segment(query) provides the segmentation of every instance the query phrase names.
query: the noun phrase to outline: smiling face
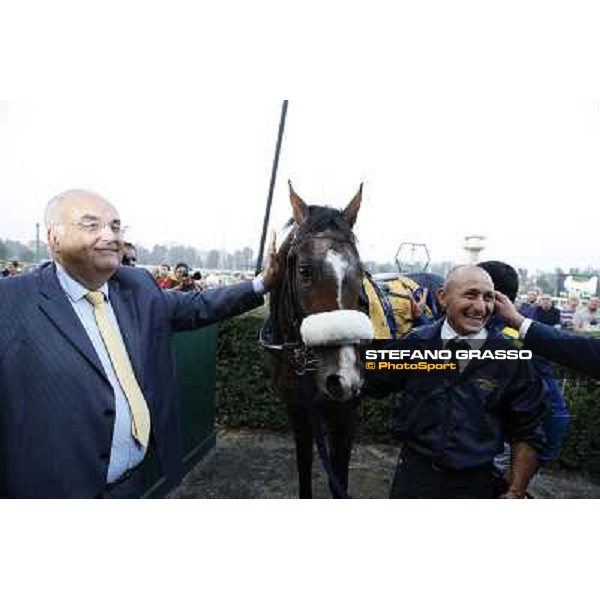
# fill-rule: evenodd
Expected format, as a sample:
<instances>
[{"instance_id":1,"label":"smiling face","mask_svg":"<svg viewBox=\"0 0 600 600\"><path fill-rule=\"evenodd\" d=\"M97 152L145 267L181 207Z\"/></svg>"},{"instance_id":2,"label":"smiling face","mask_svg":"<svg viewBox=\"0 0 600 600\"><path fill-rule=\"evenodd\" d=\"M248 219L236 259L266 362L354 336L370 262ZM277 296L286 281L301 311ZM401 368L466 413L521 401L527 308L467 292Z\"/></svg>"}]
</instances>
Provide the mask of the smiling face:
<instances>
[{"instance_id":1,"label":"smiling face","mask_svg":"<svg viewBox=\"0 0 600 600\"><path fill-rule=\"evenodd\" d=\"M466 335L479 332L485 325L493 313L494 307L494 290L493 283L489 275L482 269L478 267L461 267L451 273L439 295L440 301L446 312L446 316L451 327L460 335Z\"/></svg>"},{"instance_id":2,"label":"smiling face","mask_svg":"<svg viewBox=\"0 0 600 600\"><path fill-rule=\"evenodd\" d=\"M120 266L123 252L123 243L119 216L115 208L102 198L90 193L82 192L65 196L56 207L48 231L48 242L56 261L61 264L70 275L89 289L97 289L106 282Z\"/></svg>"}]
</instances>

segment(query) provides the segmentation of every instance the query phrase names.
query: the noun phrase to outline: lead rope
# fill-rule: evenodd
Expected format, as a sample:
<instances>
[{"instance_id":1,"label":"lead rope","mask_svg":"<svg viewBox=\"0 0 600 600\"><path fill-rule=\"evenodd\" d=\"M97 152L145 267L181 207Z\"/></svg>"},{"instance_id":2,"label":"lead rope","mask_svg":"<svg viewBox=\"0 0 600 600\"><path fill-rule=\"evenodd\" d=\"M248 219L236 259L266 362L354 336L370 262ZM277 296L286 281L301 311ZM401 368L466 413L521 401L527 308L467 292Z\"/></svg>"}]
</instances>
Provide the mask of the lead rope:
<instances>
[{"instance_id":1,"label":"lead rope","mask_svg":"<svg viewBox=\"0 0 600 600\"><path fill-rule=\"evenodd\" d=\"M323 431L322 423L315 404L319 395L311 372L307 371L300 376L301 400L307 406L311 422L313 433L322 465L328 477L329 485L341 499L351 499L351 497L344 488L335 474L331 461L329 450L326 443Z\"/></svg>"}]
</instances>

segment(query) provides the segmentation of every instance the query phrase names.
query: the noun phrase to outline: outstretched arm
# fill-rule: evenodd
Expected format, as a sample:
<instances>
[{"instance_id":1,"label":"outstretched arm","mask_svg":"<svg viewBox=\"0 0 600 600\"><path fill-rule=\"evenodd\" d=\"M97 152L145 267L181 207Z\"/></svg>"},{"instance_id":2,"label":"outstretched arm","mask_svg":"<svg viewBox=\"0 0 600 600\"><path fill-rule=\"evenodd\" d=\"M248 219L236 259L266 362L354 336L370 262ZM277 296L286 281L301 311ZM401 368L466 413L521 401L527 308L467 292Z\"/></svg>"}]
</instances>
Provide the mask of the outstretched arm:
<instances>
[{"instance_id":1,"label":"outstretched arm","mask_svg":"<svg viewBox=\"0 0 600 600\"><path fill-rule=\"evenodd\" d=\"M183 293L177 293L172 290L163 291L167 303L171 327L175 331L182 331L196 329L246 312L263 304L263 294L269 291L277 279L277 264L275 260L275 237L273 233L269 246L267 265L263 273L252 281L246 281L240 283L202 291Z\"/></svg>"},{"instance_id":2,"label":"outstretched arm","mask_svg":"<svg viewBox=\"0 0 600 600\"><path fill-rule=\"evenodd\" d=\"M520 336L524 339L526 348L545 358L600 380L600 339L579 336L557 331L554 327L535 322L525 318L517 312L514 306L506 296L496 292L495 313L506 320L510 326L519 329Z\"/></svg>"}]
</instances>

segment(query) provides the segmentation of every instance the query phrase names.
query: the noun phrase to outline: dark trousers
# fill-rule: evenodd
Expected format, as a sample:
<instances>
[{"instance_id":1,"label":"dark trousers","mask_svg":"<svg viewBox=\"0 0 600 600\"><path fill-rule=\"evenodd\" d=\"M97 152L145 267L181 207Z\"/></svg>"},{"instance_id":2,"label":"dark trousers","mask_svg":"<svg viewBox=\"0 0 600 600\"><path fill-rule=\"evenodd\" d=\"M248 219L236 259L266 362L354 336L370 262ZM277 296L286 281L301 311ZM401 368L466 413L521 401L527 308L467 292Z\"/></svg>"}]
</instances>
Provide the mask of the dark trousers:
<instances>
[{"instance_id":1,"label":"dark trousers","mask_svg":"<svg viewBox=\"0 0 600 600\"><path fill-rule=\"evenodd\" d=\"M432 460L413 451L404 449L400 456L390 494L390 498L401 499L415 499L419 498L440 499L467 499L492 498L492 464L470 469L458 470L447 469L437 466Z\"/></svg>"}]
</instances>

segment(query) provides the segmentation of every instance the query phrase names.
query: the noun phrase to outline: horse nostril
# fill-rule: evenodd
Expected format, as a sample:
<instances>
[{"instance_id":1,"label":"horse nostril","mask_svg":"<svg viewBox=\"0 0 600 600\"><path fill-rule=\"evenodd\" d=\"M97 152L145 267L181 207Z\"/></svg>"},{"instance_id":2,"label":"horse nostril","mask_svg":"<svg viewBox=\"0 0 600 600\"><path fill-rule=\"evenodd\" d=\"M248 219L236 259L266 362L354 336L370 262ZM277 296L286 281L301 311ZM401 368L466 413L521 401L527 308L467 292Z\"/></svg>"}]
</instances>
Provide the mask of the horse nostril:
<instances>
[{"instance_id":1,"label":"horse nostril","mask_svg":"<svg viewBox=\"0 0 600 600\"><path fill-rule=\"evenodd\" d=\"M341 378L335 374L331 374L326 379L326 387L327 391L332 397L337 398L341 397L343 395L343 391L341 382Z\"/></svg>"}]
</instances>

